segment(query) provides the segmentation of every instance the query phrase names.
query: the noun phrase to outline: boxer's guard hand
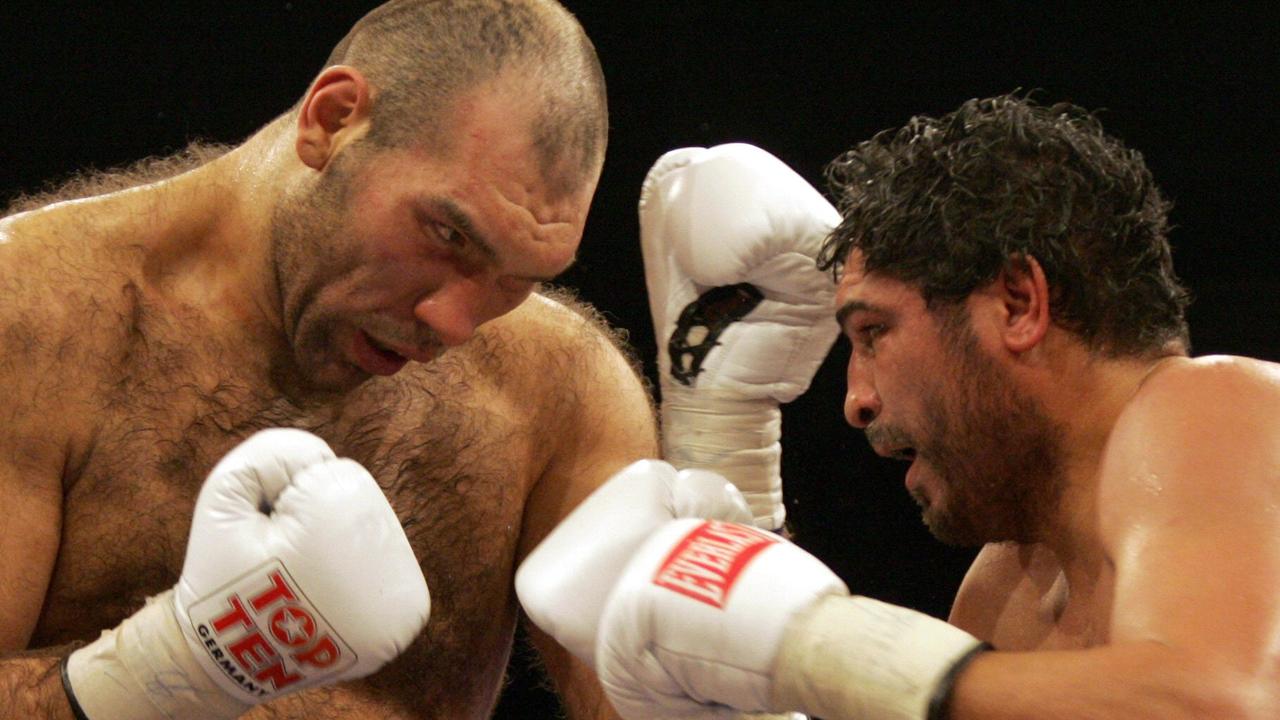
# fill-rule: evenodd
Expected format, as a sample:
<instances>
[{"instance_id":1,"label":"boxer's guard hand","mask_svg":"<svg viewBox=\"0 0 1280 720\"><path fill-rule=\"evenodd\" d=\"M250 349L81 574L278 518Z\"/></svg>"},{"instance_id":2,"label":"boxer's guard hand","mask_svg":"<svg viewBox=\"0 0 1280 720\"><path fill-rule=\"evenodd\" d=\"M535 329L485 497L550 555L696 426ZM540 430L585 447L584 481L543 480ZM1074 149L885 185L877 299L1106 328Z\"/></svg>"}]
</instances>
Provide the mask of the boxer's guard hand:
<instances>
[{"instance_id":1,"label":"boxer's guard hand","mask_svg":"<svg viewBox=\"0 0 1280 720\"><path fill-rule=\"evenodd\" d=\"M838 335L833 309L834 283L830 275L817 269L815 259L826 236L840 221L838 212L807 182L773 155L750 145L730 144L707 148L684 148L665 153L644 179L638 208L649 303L657 340L662 406L664 457L679 468L709 468L729 478L748 498L758 527L781 529L785 514L780 473L780 405L803 393Z\"/></svg>"},{"instance_id":2,"label":"boxer's guard hand","mask_svg":"<svg viewBox=\"0 0 1280 720\"><path fill-rule=\"evenodd\" d=\"M837 576L812 556L777 535L746 525L714 521L676 520L657 531L633 557L609 597L601 621L597 651L597 672L612 703L625 720L674 717L684 720L729 720L744 712L774 712L772 669L790 619L827 595L845 596L849 592Z\"/></svg>"},{"instance_id":3,"label":"boxer's guard hand","mask_svg":"<svg viewBox=\"0 0 1280 720\"><path fill-rule=\"evenodd\" d=\"M751 515L743 497L729 482L714 473L698 470L679 471L664 461L641 459L614 475L574 509L523 561L514 578L517 595L531 621L586 664L593 667L598 623L608 594L631 557L652 532L675 518L711 518L750 523Z\"/></svg>"},{"instance_id":4,"label":"boxer's guard hand","mask_svg":"<svg viewBox=\"0 0 1280 720\"><path fill-rule=\"evenodd\" d=\"M355 461L337 458L324 441L301 430L275 429L255 434L224 457L208 476L197 500L183 571L175 588L149 600L144 608L93 643L73 653L64 666L64 681L74 708L92 720L123 718L230 718L289 692L369 675L404 651L426 624L430 606L427 585L397 517L373 477Z\"/></svg>"},{"instance_id":5,"label":"boxer's guard hand","mask_svg":"<svg viewBox=\"0 0 1280 720\"><path fill-rule=\"evenodd\" d=\"M595 668L611 702L625 720L660 718L703 720L734 718L737 712L801 711L832 720L921 720L943 716L955 678L969 660L990 647L962 630L928 615L865 597L850 596L844 583L816 558L777 535L750 526L714 521L676 520L655 532L638 550L609 595L599 625Z\"/></svg>"}]
</instances>

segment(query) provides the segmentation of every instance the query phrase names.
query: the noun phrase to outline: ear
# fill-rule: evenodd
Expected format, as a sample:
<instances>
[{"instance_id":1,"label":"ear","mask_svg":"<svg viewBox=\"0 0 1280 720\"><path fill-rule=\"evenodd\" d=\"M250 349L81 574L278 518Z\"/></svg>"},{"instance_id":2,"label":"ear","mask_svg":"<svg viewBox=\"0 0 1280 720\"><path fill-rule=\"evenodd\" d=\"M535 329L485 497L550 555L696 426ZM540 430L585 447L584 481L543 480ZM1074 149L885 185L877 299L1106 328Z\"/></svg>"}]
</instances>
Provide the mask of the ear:
<instances>
[{"instance_id":1,"label":"ear","mask_svg":"<svg viewBox=\"0 0 1280 720\"><path fill-rule=\"evenodd\" d=\"M1003 310L1003 324L1001 335L1006 348L1015 353L1024 353L1038 345L1047 333L1050 323L1049 292L1046 278L1043 269L1034 257L1028 255L1010 258L1008 264L998 275L993 288Z\"/></svg>"},{"instance_id":2,"label":"ear","mask_svg":"<svg viewBox=\"0 0 1280 720\"><path fill-rule=\"evenodd\" d=\"M318 170L324 169L342 147L361 135L367 124L371 101L368 82L354 67L339 65L327 68L315 79L303 101L298 114L297 136L295 147L298 156L306 166Z\"/></svg>"}]
</instances>

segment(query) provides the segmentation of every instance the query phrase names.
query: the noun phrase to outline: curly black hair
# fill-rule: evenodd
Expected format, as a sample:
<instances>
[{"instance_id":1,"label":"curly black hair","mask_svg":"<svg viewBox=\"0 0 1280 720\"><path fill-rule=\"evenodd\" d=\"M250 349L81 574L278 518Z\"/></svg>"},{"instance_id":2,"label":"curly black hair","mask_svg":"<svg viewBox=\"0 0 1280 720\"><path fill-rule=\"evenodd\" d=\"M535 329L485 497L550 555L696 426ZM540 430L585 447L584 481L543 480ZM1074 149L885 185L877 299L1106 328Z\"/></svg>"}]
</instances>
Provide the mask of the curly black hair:
<instances>
[{"instance_id":1,"label":"curly black hair","mask_svg":"<svg viewBox=\"0 0 1280 720\"><path fill-rule=\"evenodd\" d=\"M1008 95L966 101L958 110L938 118L915 116L901 129L883 131L834 160L825 171L843 220L827 240L819 257L819 267L837 274L853 248L861 250L865 269L916 286L931 309L955 306L976 289L994 280L1002 268L1013 267L1033 256L1044 269L1050 289L1050 309L1054 322L1078 335L1091 350L1110 356L1149 356L1190 349L1184 313L1190 297L1175 276L1167 237L1169 202L1162 196L1140 154L1104 133L1096 117L1084 109L1065 103L1043 106L1026 96Z\"/></svg>"}]
</instances>

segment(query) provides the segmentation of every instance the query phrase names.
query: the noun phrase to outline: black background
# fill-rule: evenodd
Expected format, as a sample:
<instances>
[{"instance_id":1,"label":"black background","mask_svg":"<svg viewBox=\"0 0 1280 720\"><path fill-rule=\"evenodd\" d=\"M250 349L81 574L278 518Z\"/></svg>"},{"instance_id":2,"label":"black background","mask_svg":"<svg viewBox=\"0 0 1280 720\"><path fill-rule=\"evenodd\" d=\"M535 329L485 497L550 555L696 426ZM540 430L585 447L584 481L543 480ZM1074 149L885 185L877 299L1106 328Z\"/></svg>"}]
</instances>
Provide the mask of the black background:
<instances>
[{"instance_id":1,"label":"black background","mask_svg":"<svg viewBox=\"0 0 1280 720\"><path fill-rule=\"evenodd\" d=\"M638 187L651 162L671 147L741 141L762 145L820 187L822 165L852 144L918 114L946 113L967 98L1038 87L1045 101L1068 100L1100 112L1105 127L1142 152L1175 208L1173 238L1177 270L1198 298L1190 312L1196 354L1227 352L1280 360L1280 264L1277 260L1277 85L1280 81L1277 11L1216 2L1175 10L1152 3L1103 8L1102 4L831 2L570 2L599 51L609 85L612 133L608 159L576 266L564 279L626 330L643 357L652 358L654 343L645 301L635 215ZM19 0L0 6L0 57L5 73L0 119L0 197L36 190L81 168L105 168L177 150L193 139L238 143L300 96L332 46L373 2L38 2ZM783 445L790 517L801 543L833 566L854 590L943 616L971 553L941 547L928 536L901 485L902 466L877 459L840 417L846 345L841 340L806 395L785 409ZM498 717L551 717L553 709L519 668Z\"/></svg>"}]
</instances>

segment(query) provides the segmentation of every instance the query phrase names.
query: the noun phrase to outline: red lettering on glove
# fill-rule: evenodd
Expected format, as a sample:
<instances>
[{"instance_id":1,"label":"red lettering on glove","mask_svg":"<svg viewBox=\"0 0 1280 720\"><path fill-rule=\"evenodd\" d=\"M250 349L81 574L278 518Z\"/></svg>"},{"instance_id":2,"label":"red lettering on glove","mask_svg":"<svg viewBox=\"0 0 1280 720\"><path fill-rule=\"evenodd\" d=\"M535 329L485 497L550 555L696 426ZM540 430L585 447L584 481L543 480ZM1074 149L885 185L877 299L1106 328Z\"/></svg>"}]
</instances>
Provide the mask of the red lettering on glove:
<instances>
[{"instance_id":1,"label":"red lettering on glove","mask_svg":"<svg viewBox=\"0 0 1280 720\"><path fill-rule=\"evenodd\" d=\"M778 537L752 527L717 521L707 521L691 530L673 549L658 569L653 580L654 584L717 608L723 608L734 583L747 564L761 551L780 541Z\"/></svg>"}]
</instances>

